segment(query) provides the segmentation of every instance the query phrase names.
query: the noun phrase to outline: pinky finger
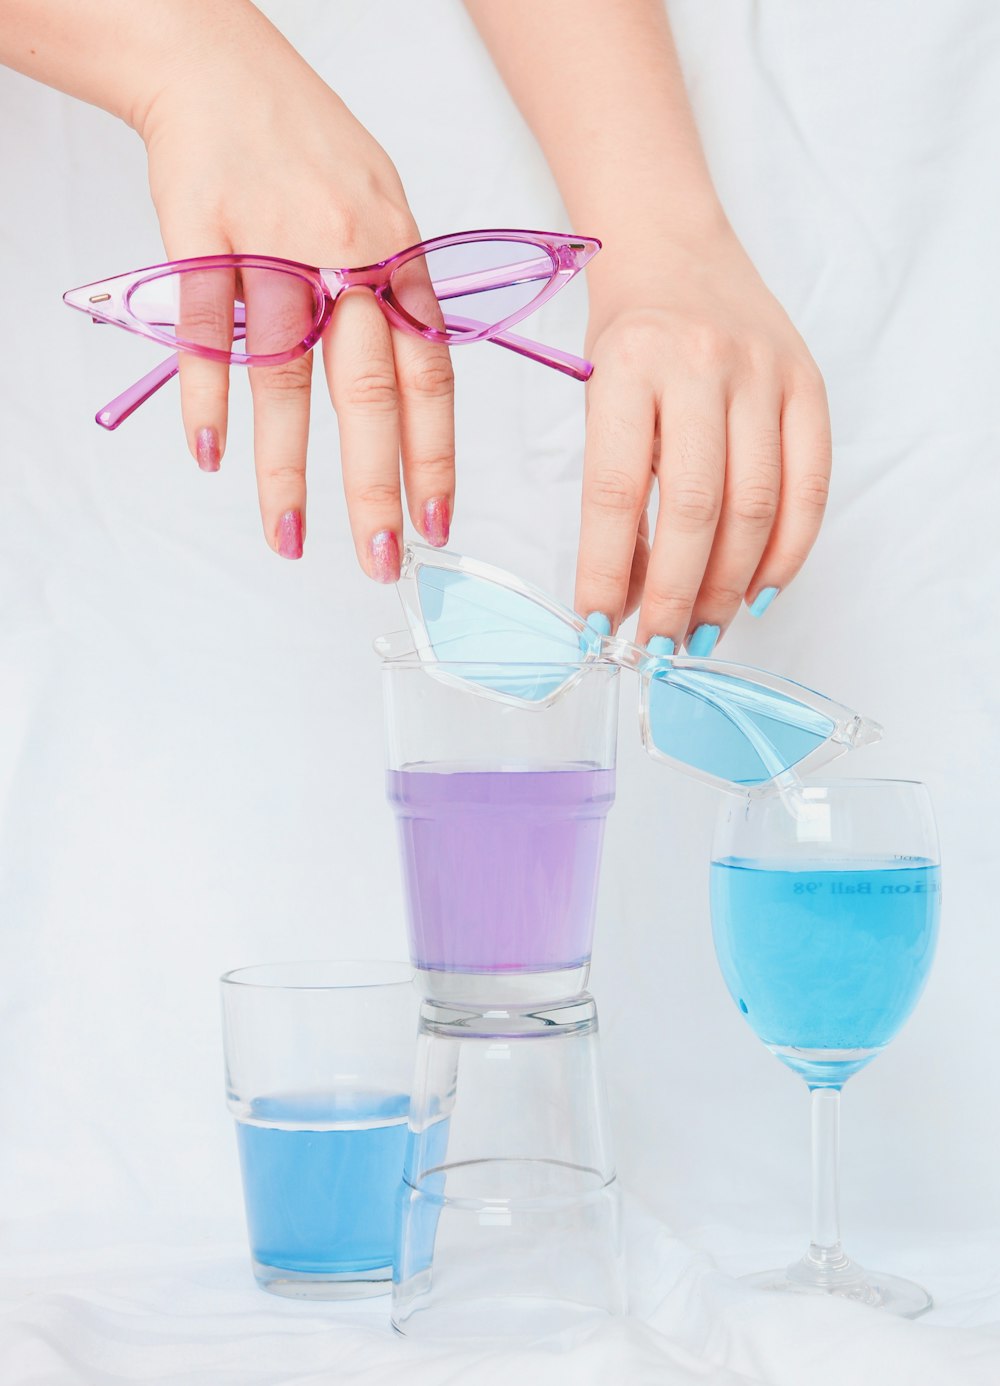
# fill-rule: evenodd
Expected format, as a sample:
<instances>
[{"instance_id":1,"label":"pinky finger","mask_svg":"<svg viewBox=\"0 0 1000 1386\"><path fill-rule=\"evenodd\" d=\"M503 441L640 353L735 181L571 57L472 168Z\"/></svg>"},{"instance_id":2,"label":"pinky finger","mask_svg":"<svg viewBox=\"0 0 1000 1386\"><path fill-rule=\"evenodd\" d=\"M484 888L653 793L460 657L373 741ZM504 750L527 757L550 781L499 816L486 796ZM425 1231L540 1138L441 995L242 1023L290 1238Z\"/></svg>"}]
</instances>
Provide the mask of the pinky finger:
<instances>
[{"instance_id":1,"label":"pinky finger","mask_svg":"<svg viewBox=\"0 0 1000 1386\"><path fill-rule=\"evenodd\" d=\"M781 446L782 468L778 511L767 545L746 593L746 602L752 614L762 615L776 595L787 586L802 568L818 536L827 503L832 462L829 414L822 380L817 376L809 387L788 396L781 411Z\"/></svg>"}]
</instances>

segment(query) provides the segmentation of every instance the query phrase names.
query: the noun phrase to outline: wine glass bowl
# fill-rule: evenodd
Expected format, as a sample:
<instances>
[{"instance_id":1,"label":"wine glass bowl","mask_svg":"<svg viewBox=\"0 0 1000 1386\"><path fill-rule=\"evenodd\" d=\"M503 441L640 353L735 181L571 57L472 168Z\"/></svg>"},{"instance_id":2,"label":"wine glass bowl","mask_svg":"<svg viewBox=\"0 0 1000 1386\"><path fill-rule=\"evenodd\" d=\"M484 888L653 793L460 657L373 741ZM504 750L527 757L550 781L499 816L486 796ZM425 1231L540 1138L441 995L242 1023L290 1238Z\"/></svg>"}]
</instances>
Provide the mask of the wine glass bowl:
<instances>
[{"instance_id":1,"label":"wine glass bowl","mask_svg":"<svg viewBox=\"0 0 1000 1386\"><path fill-rule=\"evenodd\" d=\"M726 801L718 819L711 871L711 910L716 952L727 989L757 1035L777 1057L806 1081L812 1092L813 1154L813 1230L809 1252L790 1269L750 1277L760 1287L792 1291L833 1293L911 1318L931 1307L928 1292L895 1277L866 1273L842 1251L836 1207L840 1087L891 1043L919 1000L934 956L940 909L940 867L935 824L926 787L913 781L839 780L799 785L765 797Z\"/></svg>"}]
</instances>

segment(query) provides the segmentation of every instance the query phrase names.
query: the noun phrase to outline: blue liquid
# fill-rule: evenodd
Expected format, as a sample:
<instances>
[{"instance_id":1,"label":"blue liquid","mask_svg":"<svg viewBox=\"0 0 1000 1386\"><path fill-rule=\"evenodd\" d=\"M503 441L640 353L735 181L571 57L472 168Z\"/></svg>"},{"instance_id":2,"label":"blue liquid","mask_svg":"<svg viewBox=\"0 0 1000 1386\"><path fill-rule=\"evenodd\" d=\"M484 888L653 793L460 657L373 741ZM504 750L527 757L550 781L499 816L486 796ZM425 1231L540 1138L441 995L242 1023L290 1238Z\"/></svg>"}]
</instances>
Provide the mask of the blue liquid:
<instances>
[{"instance_id":1,"label":"blue liquid","mask_svg":"<svg viewBox=\"0 0 1000 1386\"><path fill-rule=\"evenodd\" d=\"M290 1271L313 1274L344 1274L382 1269L392 1264L395 1204L401 1182L407 1135L408 1097L402 1094L346 1093L334 1095L292 1094L255 1099L250 1120L236 1122L251 1250L256 1262Z\"/></svg>"},{"instance_id":2,"label":"blue liquid","mask_svg":"<svg viewBox=\"0 0 1000 1386\"><path fill-rule=\"evenodd\" d=\"M728 989L757 1035L789 1065L813 1084L838 1086L892 1040L920 997L931 963L937 938L940 903L939 867L923 859L797 862L792 869L732 857L711 865L712 928L719 962ZM836 1058L796 1056L784 1050L874 1051Z\"/></svg>"},{"instance_id":3,"label":"blue liquid","mask_svg":"<svg viewBox=\"0 0 1000 1386\"><path fill-rule=\"evenodd\" d=\"M404 1282L431 1266L439 1218L446 1189L446 1158L450 1118L443 1116L431 1121L421 1133L410 1133L407 1146L403 1179L400 1186L393 1262L394 1282ZM415 1178L421 1192L420 1197L415 1194ZM416 1178L416 1170L423 1172Z\"/></svg>"}]
</instances>

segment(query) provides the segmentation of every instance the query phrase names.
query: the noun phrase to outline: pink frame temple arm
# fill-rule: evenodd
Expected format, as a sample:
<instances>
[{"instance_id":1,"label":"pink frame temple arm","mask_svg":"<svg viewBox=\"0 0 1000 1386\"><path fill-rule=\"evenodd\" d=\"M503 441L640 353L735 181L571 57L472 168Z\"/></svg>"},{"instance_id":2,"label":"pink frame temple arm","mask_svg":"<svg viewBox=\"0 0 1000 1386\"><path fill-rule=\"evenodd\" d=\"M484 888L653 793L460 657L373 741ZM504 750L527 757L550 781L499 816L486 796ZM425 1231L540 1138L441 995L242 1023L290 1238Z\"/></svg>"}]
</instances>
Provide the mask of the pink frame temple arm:
<instances>
[{"instance_id":1,"label":"pink frame temple arm","mask_svg":"<svg viewBox=\"0 0 1000 1386\"><path fill-rule=\"evenodd\" d=\"M508 331L487 339L495 344L558 370L580 381L587 381L593 373L593 365L585 359L558 349L549 347ZM445 324L450 328L478 330L484 325L479 321L449 314L445 316Z\"/></svg>"},{"instance_id":2,"label":"pink frame temple arm","mask_svg":"<svg viewBox=\"0 0 1000 1386\"><path fill-rule=\"evenodd\" d=\"M173 354L100 409L95 416L95 422L109 431L113 431L148 399L179 372L179 353Z\"/></svg>"},{"instance_id":3,"label":"pink frame temple arm","mask_svg":"<svg viewBox=\"0 0 1000 1386\"><path fill-rule=\"evenodd\" d=\"M521 283L552 279L553 265L549 258L533 260L432 280L435 296L440 300L468 296L474 293L491 291L497 289L513 287Z\"/></svg>"},{"instance_id":4,"label":"pink frame temple arm","mask_svg":"<svg viewBox=\"0 0 1000 1386\"><path fill-rule=\"evenodd\" d=\"M175 352L99 410L95 416L95 421L108 431L113 431L138 408L177 374L179 367L179 355ZM588 381L593 371L593 365L585 359L555 348L548 347L510 332L505 332L489 340L502 347L540 363L545 364L580 381ZM478 330L484 325L476 320L448 315L445 320L447 326L467 330Z\"/></svg>"}]
</instances>

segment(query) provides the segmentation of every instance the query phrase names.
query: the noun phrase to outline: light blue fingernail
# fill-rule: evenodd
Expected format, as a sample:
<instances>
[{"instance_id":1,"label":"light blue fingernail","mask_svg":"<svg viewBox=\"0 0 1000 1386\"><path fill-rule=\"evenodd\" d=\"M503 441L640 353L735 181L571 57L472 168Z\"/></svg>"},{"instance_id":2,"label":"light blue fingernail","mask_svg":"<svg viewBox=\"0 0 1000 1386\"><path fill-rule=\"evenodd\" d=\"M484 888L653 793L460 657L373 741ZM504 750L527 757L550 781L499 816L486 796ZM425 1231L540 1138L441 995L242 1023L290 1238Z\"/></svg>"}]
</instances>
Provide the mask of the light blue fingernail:
<instances>
[{"instance_id":1,"label":"light blue fingernail","mask_svg":"<svg viewBox=\"0 0 1000 1386\"><path fill-rule=\"evenodd\" d=\"M647 643L646 648L648 653L656 657L672 655L675 651L675 643L671 638L662 636L653 636Z\"/></svg>"},{"instance_id":2,"label":"light blue fingernail","mask_svg":"<svg viewBox=\"0 0 1000 1386\"><path fill-rule=\"evenodd\" d=\"M750 615L760 618L767 610L779 592L779 588L772 586L761 589L754 601L748 608Z\"/></svg>"},{"instance_id":3,"label":"light blue fingernail","mask_svg":"<svg viewBox=\"0 0 1000 1386\"><path fill-rule=\"evenodd\" d=\"M600 655L602 639L611 635L611 622L604 614L595 611L587 618L585 630L580 634L579 641L580 651L583 656L594 655Z\"/></svg>"},{"instance_id":4,"label":"light blue fingernail","mask_svg":"<svg viewBox=\"0 0 1000 1386\"><path fill-rule=\"evenodd\" d=\"M713 651L720 635L720 626L706 623L697 627L687 644L688 654L694 657L708 657Z\"/></svg>"}]
</instances>

